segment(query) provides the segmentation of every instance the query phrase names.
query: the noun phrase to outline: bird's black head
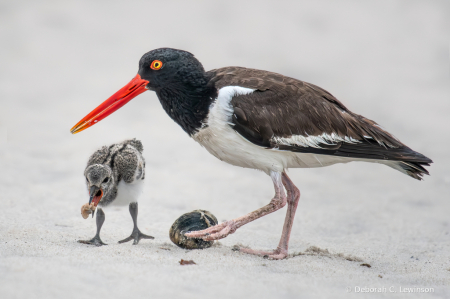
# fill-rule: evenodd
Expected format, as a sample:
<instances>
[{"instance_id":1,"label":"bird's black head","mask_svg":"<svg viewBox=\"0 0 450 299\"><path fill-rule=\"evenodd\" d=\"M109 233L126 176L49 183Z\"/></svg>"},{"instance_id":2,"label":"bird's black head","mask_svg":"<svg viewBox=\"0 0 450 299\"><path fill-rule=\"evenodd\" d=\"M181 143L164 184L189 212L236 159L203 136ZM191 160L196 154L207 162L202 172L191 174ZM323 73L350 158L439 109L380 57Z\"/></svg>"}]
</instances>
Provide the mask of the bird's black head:
<instances>
[{"instance_id":1,"label":"bird's black head","mask_svg":"<svg viewBox=\"0 0 450 299\"><path fill-rule=\"evenodd\" d=\"M144 54L140 60L138 73L131 81L78 122L70 131L75 134L95 124L117 110L138 95L148 90L155 91L164 109L190 136L199 129L207 116L209 107L217 92L213 84L209 84L211 76L206 73L201 63L190 52L169 48L159 48Z\"/></svg>"},{"instance_id":2,"label":"bird's black head","mask_svg":"<svg viewBox=\"0 0 450 299\"><path fill-rule=\"evenodd\" d=\"M189 89L206 85L207 83L203 66L194 56L194 55L186 51L169 48L159 48L146 53L142 57L139 62L139 69L138 73L142 79L149 81L149 82L146 86L148 89L157 91L163 88Z\"/></svg>"}]
</instances>

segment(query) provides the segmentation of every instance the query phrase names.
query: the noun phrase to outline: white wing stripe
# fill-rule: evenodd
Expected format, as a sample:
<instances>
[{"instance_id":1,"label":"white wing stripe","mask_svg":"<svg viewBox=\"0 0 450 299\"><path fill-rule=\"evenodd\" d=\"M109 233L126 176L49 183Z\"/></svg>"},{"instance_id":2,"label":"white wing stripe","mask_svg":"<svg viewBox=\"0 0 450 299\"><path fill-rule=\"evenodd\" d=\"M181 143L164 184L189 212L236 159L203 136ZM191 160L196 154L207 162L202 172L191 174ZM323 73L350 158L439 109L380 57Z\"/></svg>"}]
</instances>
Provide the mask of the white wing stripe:
<instances>
[{"instance_id":1,"label":"white wing stripe","mask_svg":"<svg viewBox=\"0 0 450 299\"><path fill-rule=\"evenodd\" d=\"M320 149L321 148L320 144L333 145L339 142L343 142L355 144L361 142L349 136L342 137L334 133L330 134L324 133L318 136L311 136L293 135L288 138L282 137L278 137L274 136L270 140L276 144L283 145L295 145L305 147L312 147Z\"/></svg>"}]
</instances>

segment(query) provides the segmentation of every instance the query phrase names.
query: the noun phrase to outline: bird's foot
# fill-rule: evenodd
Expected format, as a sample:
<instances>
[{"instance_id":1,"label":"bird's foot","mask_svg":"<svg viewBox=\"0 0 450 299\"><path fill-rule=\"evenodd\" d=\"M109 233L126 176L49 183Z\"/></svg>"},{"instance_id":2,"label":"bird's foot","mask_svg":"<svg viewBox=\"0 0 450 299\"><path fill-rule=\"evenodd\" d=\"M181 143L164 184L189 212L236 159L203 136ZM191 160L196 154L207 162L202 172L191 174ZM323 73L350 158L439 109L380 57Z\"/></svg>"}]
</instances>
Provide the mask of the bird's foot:
<instances>
[{"instance_id":1,"label":"bird's foot","mask_svg":"<svg viewBox=\"0 0 450 299\"><path fill-rule=\"evenodd\" d=\"M261 256L268 259L274 260L278 260L286 258L288 256L288 252L286 249L282 249L279 247L276 249L272 251L267 251L255 250L248 248L242 247L235 245L232 250L250 254Z\"/></svg>"},{"instance_id":2,"label":"bird's foot","mask_svg":"<svg viewBox=\"0 0 450 299\"><path fill-rule=\"evenodd\" d=\"M133 245L137 245L141 239L154 239L154 237L141 233L139 229L137 228L135 228L130 236L118 242L119 243L121 244L133 240Z\"/></svg>"},{"instance_id":3,"label":"bird's foot","mask_svg":"<svg viewBox=\"0 0 450 299\"><path fill-rule=\"evenodd\" d=\"M90 240L78 240L78 244L79 243L90 245L94 245L97 246L108 245L102 241L98 235L95 236L95 237Z\"/></svg>"},{"instance_id":4,"label":"bird's foot","mask_svg":"<svg viewBox=\"0 0 450 299\"><path fill-rule=\"evenodd\" d=\"M230 234L234 233L237 229L236 223L232 220L228 221L226 221L220 224L210 227L207 229L198 231L194 231L185 233L185 237L191 238L204 239L202 240L207 241L218 240L224 238Z\"/></svg>"}]
</instances>

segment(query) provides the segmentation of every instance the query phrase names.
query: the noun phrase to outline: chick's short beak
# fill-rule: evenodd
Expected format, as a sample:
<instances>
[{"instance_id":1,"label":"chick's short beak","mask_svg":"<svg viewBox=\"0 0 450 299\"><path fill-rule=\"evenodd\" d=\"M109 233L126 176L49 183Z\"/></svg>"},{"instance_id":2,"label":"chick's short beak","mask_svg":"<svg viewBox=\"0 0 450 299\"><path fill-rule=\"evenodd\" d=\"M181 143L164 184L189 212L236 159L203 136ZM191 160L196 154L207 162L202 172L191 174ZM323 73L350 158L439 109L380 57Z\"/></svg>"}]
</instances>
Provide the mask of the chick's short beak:
<instances>
[{"instance_id":1,"label":"chick's short beak","mask_svg":"<svg viewBox=\"0 0 450 299\"><path fill-rule=\"evenodd\" d=\"M91 186L91 187L89 191L90 196L89 203L89 204L94 203L95 208L96 207L101 199L102 199L103 195L103 193L102 189L96 186Z\"/></svg>"}]
</instances>

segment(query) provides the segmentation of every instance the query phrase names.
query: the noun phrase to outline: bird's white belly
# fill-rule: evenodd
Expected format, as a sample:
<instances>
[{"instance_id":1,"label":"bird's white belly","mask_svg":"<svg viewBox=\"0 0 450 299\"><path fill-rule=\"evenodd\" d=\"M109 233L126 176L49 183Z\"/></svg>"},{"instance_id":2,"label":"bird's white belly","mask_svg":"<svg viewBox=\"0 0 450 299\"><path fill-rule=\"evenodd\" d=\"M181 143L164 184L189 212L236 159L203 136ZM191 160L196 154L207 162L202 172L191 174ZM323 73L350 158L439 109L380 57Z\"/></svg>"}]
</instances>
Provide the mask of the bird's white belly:
<instances>
[{"instance_id":1,"label":"bird's white belly","mask_svg":"<svg viewBox=\"0 0 450 299\"><path fill-rule=\"evenodd\" d=\"M115 200L111 202L110 206L122 206L129 205L129 203L133 202L137 202L139 197L143 192L144 182L143 180L136 180L132 183L125 183L123 180L119 182L117 196Z\"/></svg>"},{"instance_id":2,"label":"bird's white belly","mask_svg":"<svg viewBox=\"0 0 450 299\"><path fill-rule=\"evenodd\" d=\"M198 142L217 158L230 164L242 167L262 170L268 174L272 171L281 172L285 169L290 168L307 168L328 166L333 164L350 162L351 160L339 157L334 157L304 153L297 153L272 149L267 149L253 144L240 135L228 125L219 129L212 126L201 130L193 138Z\"/></svg>"},{"instance_id":3,"label":"bird's white belly","mask_svg":"<svg viewBox=\"0 0 450 299\"><path fill-rule=\"evenodd\" d=\"M253 92L253 90L236 86L228 86L219 90L219 94L216 100L211 106L207 122L203 128L192 137L204 147L213 155L219 159L233 165L262 170L268 174L272 171L281 172L287 168L304 168L328 166L337 163L344 163L352 161L345 158L311 154L305 153L297 153L264 148L256 145L248 141L234 130L231 123L232 115L234 111L230 103L232 96L239 94L247 94Z\"/></svg>"}]
</instances>

